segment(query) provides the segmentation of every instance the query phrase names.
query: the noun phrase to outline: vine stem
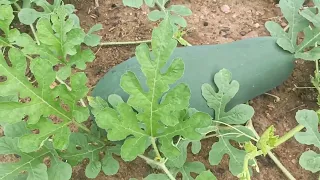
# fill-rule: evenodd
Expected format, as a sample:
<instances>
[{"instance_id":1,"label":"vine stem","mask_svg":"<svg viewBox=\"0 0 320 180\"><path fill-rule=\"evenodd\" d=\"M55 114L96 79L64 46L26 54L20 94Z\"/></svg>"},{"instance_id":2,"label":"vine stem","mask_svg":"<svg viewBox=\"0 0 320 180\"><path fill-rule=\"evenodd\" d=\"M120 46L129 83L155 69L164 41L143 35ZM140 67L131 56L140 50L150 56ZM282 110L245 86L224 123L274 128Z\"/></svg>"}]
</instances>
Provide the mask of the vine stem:
<instances>
[{"instance_id":1,"label":"vine stem","mask_svg":"<svg viewBox=\"0 0 320 180\"><path fill-rule=\"evenodd\" d=\"M298 125L294 128L292 129L284 135L278 139L274 146L278 146L294 136L296 133L301 131L304 127L305 126L303 126L299 124L300 125Z\"/></svg>"},{"instance_id":2,"label":"vine stem","mask_svg":"<svg viewBox=\"0 0 320 180\"><path fill-rule=\"evenodd\" d=\"M104 42L100 43L100 46L105 46L120 45L129 45L138 44L145 43L149 43L152 41L150 40L144 40L140 41L136 41L122 42Z\"/></svg>"},{"instance_id":3,"label":"vine stem","mask_svg":"<svg viewBox=\"0 0 320 180\"><path fill-rule=\"evenodd\" d=\"M139 155L139 157L145 160L148 164L152 164L156 165L162 169L170 179L171 180L176 180L175 178L168 169L165 165L165 163L158 162L147 157L142 155Z\"/></svg>"},{"instance_id":4,"label":"vine stem","mask_svg":"<svg viewBox=\"0 0 320 180\"><path fill-rule=\"evenodd\" d=\"M285 175L289 180L296 180L293 176L282 164L274 154L270 151L268 151L268 154L269 156L274 162L278 167ZM256 131L252 123L252 120L250 119L247 124L247 127L252 130L257 139L260 139L260 137L258 133Z\"/></svg>"},{"instance_id":5,"label":"vine stem","mask_svg":"<svg viewBox=\"0 0 320 180\"><path fill-rule=\"evenodd\" d=\"M40 45L40 42L36 34L35 29L33 25L34 24L31 24L29 25L33 34L36 41L37 45ZM13 3L14 5L18 10L19 11L21 11L21 8L19 4L15 2Z\"/></svg>"},{"instance_id":6,"label":"vine stem","mask_svg":"<svg viewBox=\"0 0 320 180\"><path fill-rule=\"evenodd\" d=\"M151 141L153 148L155 151L156 155L156 159L157 159L161 160L162 158L158 149L155 140L156 142L156 138L152 137L151 136Z\"/></svg>"}]
</instances>

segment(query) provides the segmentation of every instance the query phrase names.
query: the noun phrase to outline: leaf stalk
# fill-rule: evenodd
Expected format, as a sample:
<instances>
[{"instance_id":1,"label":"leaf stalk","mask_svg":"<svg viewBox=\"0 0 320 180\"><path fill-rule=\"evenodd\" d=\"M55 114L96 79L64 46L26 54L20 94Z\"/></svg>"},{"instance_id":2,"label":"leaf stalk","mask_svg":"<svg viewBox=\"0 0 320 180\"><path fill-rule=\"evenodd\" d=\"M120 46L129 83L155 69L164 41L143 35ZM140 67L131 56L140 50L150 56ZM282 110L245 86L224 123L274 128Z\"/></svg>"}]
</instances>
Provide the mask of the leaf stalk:
<instances>
[{"instance_id":1,"label":"leaf stalk","mask_svg":"<svg viewBox=\"0 0 320 180\"><path fill-rule=\"evenodd\" d=\"M37 45L40 45L40 42L35 31L35 29L33 25L34 24L31 24L29 25L33 34L36 41ZM12 4L19 10L17 11L21 11L21 8L19 4L15 2Z\"/></svg>"},{"instance_id":2,"label":"leaf stalk","mask_svg":"<svg viewBox=\"0 0 320 180\"><path fill-rule=\"evenodd\" d=\"M156 142L156 138L152 137L151 136L151 140L152 146L156 154L156 159L161 160L162 160L161 154L160 153L157 147Z\"/></svg>"},{"instance_id":3,"label":"leaf stalk","mask_svg":"<svg viewBox=\"0 0 320 180\"><path fill-rule=\"evenodd\" d=\"M300 125L298 125L294 128L292 129L284 135L278 139L276 143L275 142L275 146L278 146L285 142L289 139L293 137L296 133L301 131L304 127L305 126L298 124Z\"/></svg>"},{"instance_id":4,"label":"leaf stalk","mask_svg":"<svg viewBox=\"0 0 320 180\"><path fill-rule=\"evenodd\" d=\"M171 180L176 180L174 176L171 173L166 166L164 162L158 162L147 157L142 155L139 155L139 157L145 160L148 164L152 164L157 166L161 168L166 174L169 178Z\"/></svg>"}]
</instances>

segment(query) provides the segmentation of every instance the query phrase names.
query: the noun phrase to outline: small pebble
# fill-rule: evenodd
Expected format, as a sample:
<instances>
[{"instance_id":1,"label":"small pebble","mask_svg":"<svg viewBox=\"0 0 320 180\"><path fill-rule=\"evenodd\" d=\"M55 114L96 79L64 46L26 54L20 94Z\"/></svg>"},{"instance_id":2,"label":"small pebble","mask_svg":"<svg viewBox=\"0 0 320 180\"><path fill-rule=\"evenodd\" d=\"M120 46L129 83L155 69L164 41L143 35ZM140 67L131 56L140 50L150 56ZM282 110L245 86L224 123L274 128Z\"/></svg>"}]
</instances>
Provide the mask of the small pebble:
<instances>
[{"instance_id":1,"label":"small pebble","mask_svg":"<svg viewBox=\"0 0 320 180\"><path fill-rule=\"evenodd\" d=\"M245 31L241 31L240 34L240 35L245 36L246 34L246 32Z\"/></svg>"},{"instance_id":2,"label":"small pebble","mask_svg":"<svg viewBox=\"0 0 320 180\"><path fill-rule=\"evenodd\" d=\"M256 28L259 28L260 26L260 24L259 23L255 23L253 26Z\"/></svg>"},{"instance_id":3,"label":"small pebble","mask_svg":"<svg viewBox=\"0 0 320 180\"><path fill-rule=\"evenodd\" d=\"M231 10L229 6L227 5L222 5L224 6L220 6L222 7L220 8L222 12L226 13L226 14L231 12Z\"/></svg>"}]
</instances>

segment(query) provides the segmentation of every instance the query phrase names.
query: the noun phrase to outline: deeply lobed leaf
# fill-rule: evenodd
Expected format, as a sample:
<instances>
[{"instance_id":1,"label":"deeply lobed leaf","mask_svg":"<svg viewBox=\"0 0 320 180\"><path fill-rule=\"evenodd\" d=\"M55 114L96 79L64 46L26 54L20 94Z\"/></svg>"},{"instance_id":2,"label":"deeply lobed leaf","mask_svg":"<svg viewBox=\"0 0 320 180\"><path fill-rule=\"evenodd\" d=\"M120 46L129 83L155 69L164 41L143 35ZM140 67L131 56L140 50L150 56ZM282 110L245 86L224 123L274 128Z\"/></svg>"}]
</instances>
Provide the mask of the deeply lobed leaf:
<instances>
[{"instance_id":1,"label":"deeply lobed leaf","mask_svg":"<svg viewBox=\"0 0 320 180\"><path fill-rule=\"evenodd\" d=\"M190 140L200 140L202 135L195 130L207 126L211 123L211 117L207 114L199 112L194 114L187 119L183 119L186 115L190 97L190 91L187 85L180 84L170 90L170 85L176 81L183 75L184 67L183 61L179 59L174 60L166 72L163 73L162 69L168 60L177 43L172 37L173 31L169 21L166 20L161 23L159 27L154 29L152 36L152 47L154 60L151 59L148 46L144 43L136 48L136 55L141 67L142 71L146 77L146 83L148 87L148 91L144 90L134 73L129 71L122 76L121 81L121 88L130 95L127 103L122 102L118 102L114 108L106 107L107 102L102 105L98 105L100 101L90 98L90 104L93 108L93 113L99 127L105 129L108 133L108 139L114 141L125 140L121 150L121 157L127 161L131 161L144 152L146 148L150 145L150 140L154 139L158 139L161 144L160 150L167 158L174 158L180 154L179 149L172 144L174 136L181 136Z\"/></svg>"},{"instance_id":2,"label":"deeply lobed leaf","mask_svg":"<svg viewBox=\"0 0 320 180\"><path fill-rule=\"evenodd\" d=\"M2 122L11 123L15 123L21 121L26 116L28 116L28 123L32 124L29 128L38 129L40 132L34 140L35 141L34 146L29 146L29 139L25 138L20 141L21 148L27 152L37 150L45 139L50 136L56 134L66 133L63 139L66 139L69 131L66 126L75 119L80 122L86 120L89 115L87 108L80 107L76 105L77 101L85 96L88 90L85 86L86 79L84 73L78 73L72 76L71 81L71 86L75 89L69 93L63 85L61 85L56 88L61 90L60 92L51 90L50 86L55 80L56 76L56 72L53 71L51 63L45 59L37 58L31 61L30 68L37 81L37 88L32 84L25 75L27 64L26 59L22 53L18 50L13 48L9 50L9 57L12 67L8 66L6 61L2 55L0 55L0 76L6 76L6 81L0 83L0 94L6 96L19 94L21 98L28 98L31 100L25 103L17 102L4 102L0 103L0 118ZM53 114L63 120L57 125L53 125L52 122L45 120L39 121L41 116L48 117ZM67 111L59 104L62 102L68 104L70 109ZM62 149L67 145L54 143L55 147L59 149ZM60 100L54 99L59 96L61 96ZM68 141L64 140L59 143L65 142L66 144Z\"/></svg>"},{"instance_id":3,"label":"deeply lobed leaf","mask_svg":"<svg viewBox=\"0 0 320 180\"><path fill-rule=\"evenodd\" d=\"M18 147L18 143L19 139L10 137L2 137L0 140L0 154L4 155L15 154L21 156L17 162L3 163L0 164L0 179L7 180L15 179L21 173L26 171L28 179L41 180L56 179L63 180L67 180L71 178L72 170L70 165L59 160L54 150L50 144L46 143L44 147L40 151L31 153L25 153L21 151ZM51 166L48 170L47 167L43 162L44 158L49 156L51 159Z\"/></svg>"},{"instance_id":4,"label":"deeply lobed leaf","mask_svg":"<svg viewBox=\"0 0 320 180\"><path fill-rule=\"evenodd\" d=\"M235 96L239 89L239 82L232 80L232 75L227 69L223 69L214 75L214 81L217 88L215 89L207 83L202 86L202 96L206 99L208 106L214 110L214 114L215 118L214 124L222 125L220 124L238 125L243 124L252 118L254 111L252 107L248 105L244 104L237 105L227 112L225 112L226 106L229 101ZM211 165L215 165L219 164L222 158L225 154L229 154L229 169L233 175L237 175L241 173L243 168L243 163L246 153L245 151L236 148L229 142L232 140L240 143L249 142L253 134L251 130L243 126L238 126L233 129L227 130L219 129L217 126L215 130L219 137L219 141L213 145L209 153L209 161Z\"/></svg>"},{"instance_id":5,"label":"deeply lobed leaf","mask_svg":"<svg viewBox=\"0 0 320 180\"><path fill-rule=\"evenodd\" d=\"M216 91L213 87L208 84L204 84L202 87L202 95L206 100L208 106L214 110L215 114L215 120L223 122L229 124L242 124L246 122L253 117L254 111L252 107L248 105L242 104L238 105L234 107L229 111L225 112L226 105L235 95L239 89L239 83L231 79L232 77L231 73L225 69L221 69L214 77L214 81L217 87L218 91Z\"/></svg>"},{"instance_id":6,"label":"deeply lobed leaf","mask_svg":"<svg viewBox=\"0 0 320 180\"><path fill-rule=\"evenodd\" d=\"M88 178L96 178L99 173L102 169L106 175L113 175L118 172L119 167L119 163L113 158L112 154L120 155L120 147L116 146L110 147L106 149L105 143L98 139L98 137L89 134L77 133L72 133L70 137L70 143L68 147L65 151L60 152L59 154L63 159L67 160L68 163L72 165L76 165L83 161L84 159L89 158L89 163L85 169L85 173ZM100 155L103 151L106 155L100 160Z\"/></svg>"},{"instance_id":7,"label":"deeply lobed leaf","mask_svg":"<svg viewBox=\"0 0 320 180\"><path fill-rule=\"evenodd\" d=\"M236 128L242 132L242 133L239 132L233 129L231 130L222 130L218 131L218 134L220 134L219 141L213 144L211 149L209 153L209 161L211 165L218 165L221 161L224 155L227 154L229 155L229 169L231 173L235 176L236 176L241 173L243 168L243 164L246 153L245 151L234 147L231 143L231 140L240 143L244 143L252 140L248 137L253 136L253 132L249 129L243 126L243 127L240 126Z\"/></svg>"},{"instance_id":8,"label":"deeply lobed leaf","mask_svg":"<svg viewBox=\"0 0 320 180\"><path fill-rule=\"evenodd\" d=\"M51 15L51 20L44 18L38 22L39 26L38 33L49 35L42 39L42 43L38 46L33 39L27 34L21 34L15 29L10 29L3 39L8 43L3 45L10 48L8 52L8 57L7 61L2 53L0 56L0 76L4 79L0 84L0 92L1 96L18 96L23 102L12 101L0 102L0 119L1 124L15 124L26 118L27 120L29 129L38 131L40 133L25 136L20 138L19 146L23 152L30 152L38 150L49 136L52 136L54 147L58 149L65 149L68 144L70 131L67 125L74 121L82 122L88 119L89 113L88 108L78 106L78 101L87 95L89 89L85 86L87 79L84 73L76 73L72 75L70 70L64 78L70 77L70 85L71 89L62 84L55 86L55 79L62 74L53 70L53 66L60 62L56 56L54 48L48 47L58 42L59 49L69 49L61 46L58 36L65 40L66 44L80 45L72 43L78 41L80 37L68 34L75 29L72 22L64 20L69 11L62 6ZM74 64L80 69L84 69L86 59L94 60L94 54L89 50L82 51L77 48L78 53L67 62L66 66L70 66ZM9 28L11 22L10 17L6 15L6 19L0 19L1 29ZM6 10L8 14L12 13L12 8L9 6L0 6ZM28 56L29 52L41 56L34 59ZM31 81L25 74L26 72L31 73L35 77ZM59 123L54 123L47 117L55 117ZM15 45L17 45L23 47L22 51ZM53 32L51 37L48 32ZM30 65L26 62L30 60Z\"/></svg>"}]
</instances>

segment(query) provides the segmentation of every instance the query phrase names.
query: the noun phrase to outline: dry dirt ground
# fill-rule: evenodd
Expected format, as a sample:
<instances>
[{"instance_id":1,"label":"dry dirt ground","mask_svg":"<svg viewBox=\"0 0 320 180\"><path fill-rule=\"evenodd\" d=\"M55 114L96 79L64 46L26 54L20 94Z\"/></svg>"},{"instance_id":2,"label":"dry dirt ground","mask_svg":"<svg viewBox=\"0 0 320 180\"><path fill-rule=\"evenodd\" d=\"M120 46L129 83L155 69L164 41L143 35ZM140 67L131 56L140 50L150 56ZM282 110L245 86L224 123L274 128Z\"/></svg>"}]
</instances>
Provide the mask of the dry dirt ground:
<instances>
[{"instance_id":1,"label":"dry dirt ground","mask_svg":"<svg viewBox=\"0 0 320 180\"><path fill-rule=\"evenodd\" d=\"M286 26L279 9L272 0L172 0L172 4L183 4L189 7L193 11L193 15L187 18L188 26L188 32L185 37L192 45L209 44L216 44L230 42L243 39L243 38L269 35L264 27L264 23L269 20L281 22L283 26ZM282 85L269 92L281 98L280 102L274 102L274 98L269 96L263 95L252 100L251 103L255 110L255 114L253 121L255 127L260 135L269 125L273 124L277 130L276 133L282 135L287 131L296 126L296 122L294 117L297 110L302 109L316 109L316 92L312 89L295 89L294 86L311 86L310 81L310 75L314 70L314 64L309 62L297 61L295 70L289 79ZM99 7L95 8L94 0L70 0L76 7L83 27L87 30L96 23L101 23L104 28L99 34L103 37L103 41L127 41L146 40L151 38L151 31L155 24L150 22L147 18L149 9L145 7L141 9L135 9L123 6L121 0L99 0ZM96 60L88 65L86 72L89 79L88 85L93 88L99 79L112 67L134 56L135 45L126 46L111 46L93 49L96 53ZM274 153L293 175L298 180L316 180L318 174L314 175L300 168L298 163L298 159L302 152L307 150L308 147L298 144L293 138L275 150ZM95 179L100 180L105 179L110 180L127 180L131 177L141 179L153 171L143 160L139 159L129 163L125 163L118 158L120 161L121 167L119 173L113 176L106 176L102 173ZM207 160L209 151L213 142L212 138L211 140L203 141L202 150L196 157L189 153L188 160L195 160L203 162L208 169L212 170L219 180L235 179L228 170L228 156L224 157L222 163L218 166L210 166ZM260 173L254 173L253 179L260 180L281 180L286 178L269 157L262 157L258 159L260 169ZM87 179L84 174L84 165L74 168L73 180L83 180ZM231 12L225 13L220 10L223 5L229 5Z\"/></svg>"}]
</instances>

